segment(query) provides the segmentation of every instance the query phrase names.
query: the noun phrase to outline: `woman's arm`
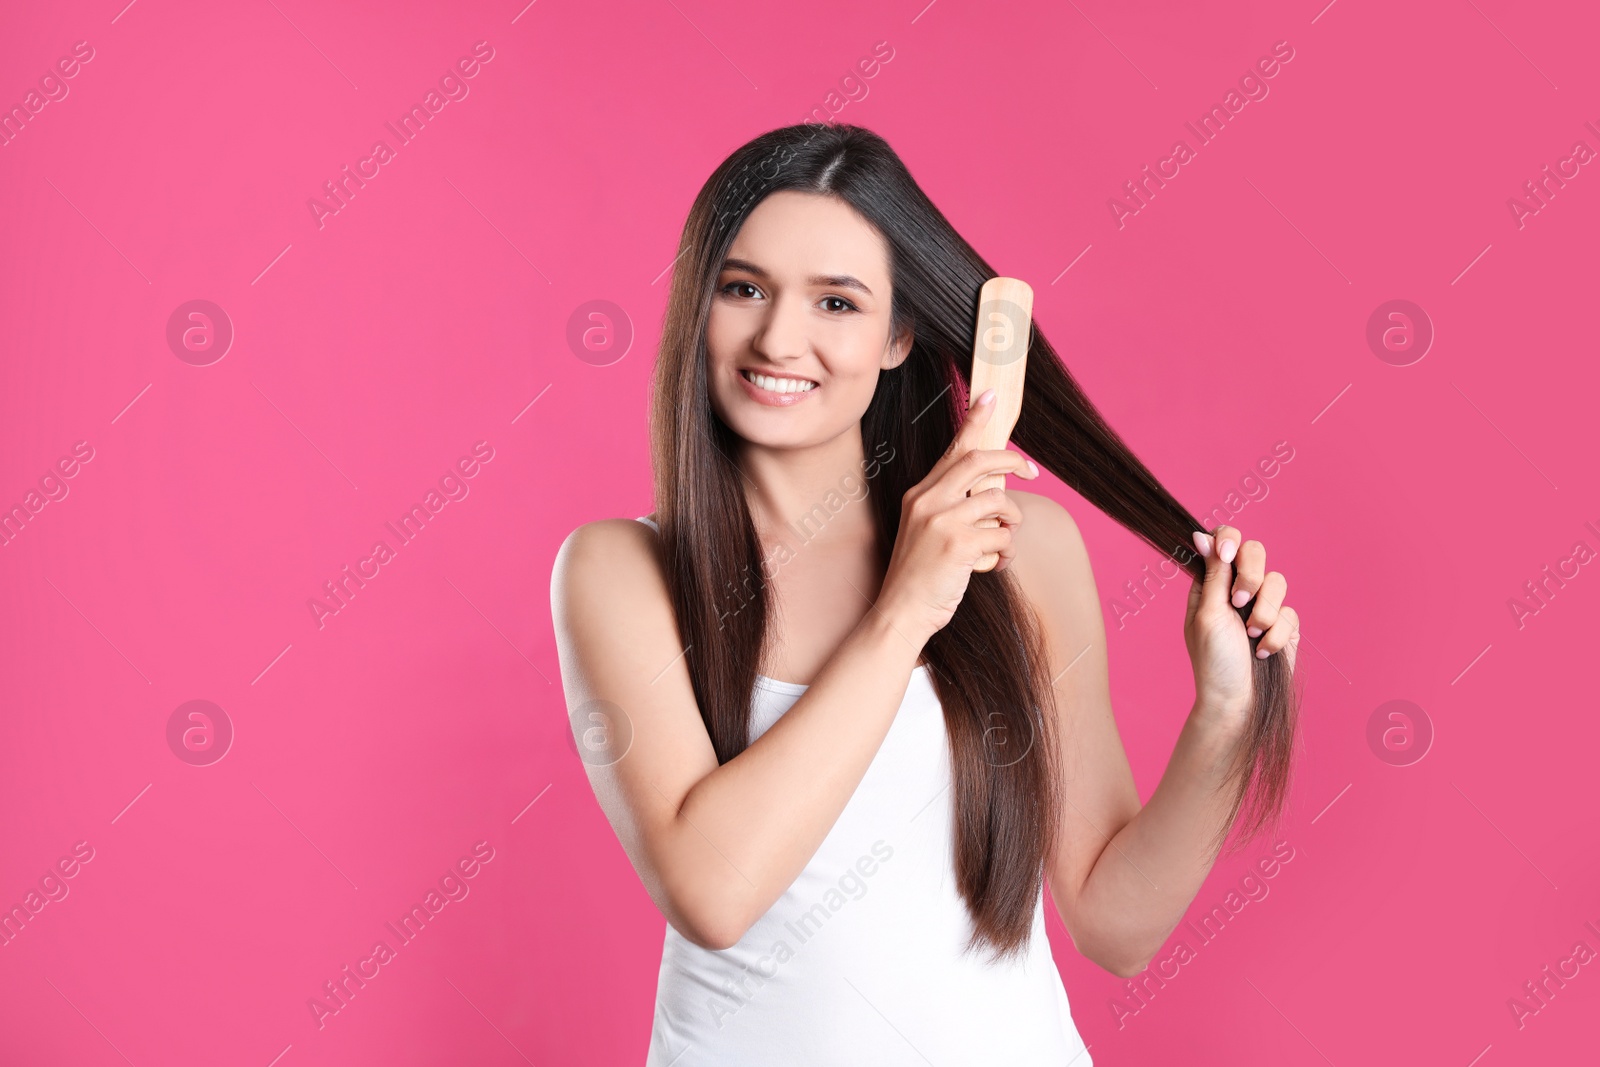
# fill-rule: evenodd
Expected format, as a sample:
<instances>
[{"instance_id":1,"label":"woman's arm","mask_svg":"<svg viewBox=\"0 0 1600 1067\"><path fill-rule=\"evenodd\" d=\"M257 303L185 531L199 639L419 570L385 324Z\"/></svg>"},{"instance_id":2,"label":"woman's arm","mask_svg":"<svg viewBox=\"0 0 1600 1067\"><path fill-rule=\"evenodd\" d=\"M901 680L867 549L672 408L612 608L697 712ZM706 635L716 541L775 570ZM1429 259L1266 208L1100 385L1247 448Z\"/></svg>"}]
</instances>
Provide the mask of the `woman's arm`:
<instances>
[{"instance_id":1,"label":"woman's arm","mask_svg":"<svg viewBox=\"0 0 1600 1067\"><path fill-rule=\"evenodd\" d=\"M570 534L556 556L552 577L552 612L568 709L603 699L622 709L632 733L626 752L585 752L586 773L601 805L651 897L670 923L689 940L708 949L729 948L776 901L814 855L857 787L892 724L927 636L914 630L887 603L870 609L787 713L741 754L719 767L694 695L664 577L656 560L652 530L631 519L589 523ZM625 731L613 729L619 745Z\"/></svg>"},{"instance_id":2,"label":"woman's arm","mask_svg":"<svg viewBox=\"0 0 1600 1067\"><path fill-rule=\"evenodd\" d=\"M1064 805L1061 834L1048 878L1061 919L1081 953L1111 972L1128 978L1144 968L1182 918L1216 859L1215 845L1229 813L1232 787L1225 782L1225 767L1242 739L1246 718L1239 707L1212 707L1200 696L1192 705L1165 772L1148 803L1141 805L1110 705L1104 622L1091 567L1079 530L1067 511L1047 498L1013 491L1025 510L1012 570L1023 586L1040 620L1055 682ZM1166 593L1175 599L1187 590Z\"/></svg>"},{"instance_id":3,"label":"woman's arm","mask_svg":"<svg viewBox=\"0 0 1600 1067\"><path fill-rule=\"evenodd\" d=\"M1018 504L998 488L967 494L995 473L1037 478L1039 471L1015 450L977 448L994 404L991 389L969 410L949 449L902 498L900 525L881 588L861 619L793 705L747 749L720 767L698 709L682 647L652 531L630 519L589 523L570 534L556 556L551 582L552 610L567 704L577 714L590 701L607 700L624 711L633 736L626 751L584 760L594 791L654 902L684 937L709 948L731 947L779 898L812 858L859 785L896 715L924 645L954 615L977 561L993 553L1007 566L1015 555L1012 529L1023 520ZM999 527L979 528L979 519L999 518Z\"/></svg>"}]
</instances>

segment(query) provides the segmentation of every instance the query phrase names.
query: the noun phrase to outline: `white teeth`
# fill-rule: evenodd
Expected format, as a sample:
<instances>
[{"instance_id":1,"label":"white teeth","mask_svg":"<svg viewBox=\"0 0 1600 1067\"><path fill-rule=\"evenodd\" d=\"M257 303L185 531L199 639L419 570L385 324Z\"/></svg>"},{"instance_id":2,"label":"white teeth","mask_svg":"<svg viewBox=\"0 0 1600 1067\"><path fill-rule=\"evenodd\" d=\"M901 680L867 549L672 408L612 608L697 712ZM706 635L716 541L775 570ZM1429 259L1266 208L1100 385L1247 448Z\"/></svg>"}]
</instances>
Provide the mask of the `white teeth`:
<instances>
[{"instance_id":1,"label":"white teeth","mask_svg":"<svg viewBox=\"0 0 1600 1067\"><path fill-rule=\"evenodd\" d=\"M775 378L747 370L741 372L745 378L763 389L778 393L805 392L815 388L816 383L805 380L786 378Z\"/></svg>"}]
</instances>

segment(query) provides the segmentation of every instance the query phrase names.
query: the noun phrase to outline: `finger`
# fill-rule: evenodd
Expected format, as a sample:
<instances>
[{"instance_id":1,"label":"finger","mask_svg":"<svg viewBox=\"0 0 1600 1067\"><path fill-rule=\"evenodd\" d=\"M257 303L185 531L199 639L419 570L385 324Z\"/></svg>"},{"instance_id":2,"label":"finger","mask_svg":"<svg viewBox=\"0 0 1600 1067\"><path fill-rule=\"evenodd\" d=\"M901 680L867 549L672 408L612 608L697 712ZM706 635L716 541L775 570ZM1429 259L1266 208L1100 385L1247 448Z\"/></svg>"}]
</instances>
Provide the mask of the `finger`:
<instances>
[{"instance_id":1,"label":"finger","mask_svg":"<svg viewBox=\"0 0 1600 1067\"><path fill-rule=\"evenodd\" d=\"M1280 609L1277 621L1265 632L1257 646L1256 658L1265 659L1286 647L1292 639L1297 641L1299 634L1298 618L1291 608L1286 606Z\"/></svg>"},{"instance_id":2,"label":"finger","mask_svg":"<svg viewBox=\"0 0 1600 1067\"><path fill-rule=\"evenodd\" d=\"M1298 647L1301 637L1301 624L1297 614L1292 608L1285 606L1280 609L1280 616L1288 615L1293 625L1293 630L1283 652L1291 675L1295 669L1298 656Z\"/></svg>"},{"instance_id":3,"label":"finger","mask_svg":"<svg viewBox=\"0 0 1600 1067\"><path fill-rule=\"evenodd\" d=\"M1199 606L1200 610L1221 611L1228 607L1228 591L1232 576L1231 562L1241 539L1236 528L1222 524L1214 530L1212 536L1212 551L1206 555L1206 572L1203 580Z\"/></svg>"},{"instance_id":4,"label":"finger","mask_svg":"<svg viewBox=\"0 0 1600 1067\"><path fill-rule=\"evenodd\" d=\"M939 479L938 491L945 502L951 503L968 494L983 480L993 475L1009 473L1031 478L1036 469L1026 457L1015 450L1003 449L973 449L957 459Z\"/></svg>"},{"instance_id":5,"label":"finger","mask_svg":"<svg viewBox=\"0 0 1600 1067\"><path fill-rule=\"evenodd\" d=\"M1002 523L1013 527L1021 525L1022 519L1020 506L1002 487L977 492L967 497L951 509L961 523L975 526L981 520L997 516Z\"/></svg>"},{"instance_id":6,"label":"finger","mask_svg":"<svg viewBox=\"0 0 1600 1067\"><path fill-rule=\"evenodd\" d=\"M1235 607L1243 607L1256 595L1265 573L1265 548L1259 540L1252 539L1242 542L1234 562L1235 574L1230 602Z\"/></svg>"},{"instance_id":7,"label":"finger","mask_svg":"<svg viewBox=\"0 0 1600 1067\"><path fill-rule=\"evenodd\" d=\"M1002 525L994 528L969 529L963 539L960 555L970 564L974 572L993 572L1004 569L1015 556L1015 543L1010 526ZM993 558L994 562L984 567L984 560Z\"/></svg>"},{"instance_id":8,"label":"finger","mask_svg":"<svg viewBox=\"0 0 1600 1067\"><path fill-rule=\"evenodd\" d=\"M994 408L992 390L986 390L991 399L983 403L974 402L967 410L962 422L941 456L932 466L924 481L930 484L939 479L972 448L979 438L979 432L991 416Z\"/></svg>"},{"instance_id":9,"label":"finger","mask_svg":"<svg viewBox=\"0 0 1600 1067\"><path fill-rule=\"evenodd\" d=\"M983 427L987 425L995 408L994 399L994 392L991 388L975 399L964 415L962 422L942 458L952 463L964 453L972 448L979 438Z\"/></svg>"},{"instance_id":10,"label":"finger","mask_svg":"<svg viewBox=\"0 0 1600 1067\"><path fill-rule=\"evenodd\" d=\"M1242 539L1240 532L1236 527L1224 524L1215 528L1213 534L1217 544L1218 553L1223 563L1232 564L1235 558Z\"/></svg>"},{"instance_id":11,"label":"finger","mask_svg":"<svg viewBox=\"0 0 1600 1067\"><path fill-rule=\"evenodd\" d=\"M1008 548L1002 549L999 553L1000 559L994 570L997 572L1006 569L1014 560L1016 555L1015 542L1014 537Z\"/></svg>"},{"instance_id":12,"label":"finger","mask_svg":"<svg viewBox=\"0 0 1600 1067\"><path fill-rule=\"evenodd\" d=\"M1276 623L1286 594L1287 582L1281 572L1271 571L1266 574L1255 594L1255 603L1246 622L1247 634L1252 638L1259 636Z\"/></svg>"},{"instance_id":13,"label":"finger","mask_svg":"<svg viewBox=\"0 0 1600 1067\"><path fill-rule=\"evenodd\" d=\"M1193 531L1191 536L1195 551L1186 553L1181 551L1182 545L1174 553L1174 557L1186 571L1190 561L1196 558L1202 559L1202 575L1198 578L1192 577L1187 599L1185 618L1185 626L1194 619L1200 602L1204 576L1204 559L1211 554L1214 540L1209 534L1201 531Z\"/></svg>"},{"instance_id":14,"label":"finger","mask_svg":"<svg viewBox=\"0 0 1600 1067\"><path fill-rule=\"evenodd\" d=\"M975 550L971 553L974 563L986 555L992 554L1002 556L1014 553L1014 540L1011 527L1004 525L991 528L976 528L971 531L971 544Z\"/></svg>"},{"instance_id":15,"label":"finger","mask_svg":"<svg viewBox=\"0 0 1600 1067\"><path fill-rule=\"evenodd\" d=\"M992 415L994 407L992 390L986 390L990 400L983 403L974 402L968 409L961 424L946 449L930 469L923 483L930 485L938 481L980 441L981 431Z\"/></svg>"}]
</instances>

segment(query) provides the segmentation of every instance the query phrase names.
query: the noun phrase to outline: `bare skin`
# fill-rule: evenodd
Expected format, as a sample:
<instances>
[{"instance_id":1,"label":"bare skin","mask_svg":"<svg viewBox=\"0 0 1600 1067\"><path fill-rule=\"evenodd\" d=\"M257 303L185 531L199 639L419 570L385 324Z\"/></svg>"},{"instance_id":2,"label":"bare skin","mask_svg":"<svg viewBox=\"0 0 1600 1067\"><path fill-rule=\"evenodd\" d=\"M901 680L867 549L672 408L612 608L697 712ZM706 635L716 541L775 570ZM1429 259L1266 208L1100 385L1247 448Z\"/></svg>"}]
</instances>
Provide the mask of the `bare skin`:
<instances>
[{"instance_id":1,"label":"bare skin","mask_svg":"<svg viewBox=\"0 0 1600 1067\"><path fill-rule=\"evenodd\" d=\"M627 714L633 738L624 758L585 763L591 786L652 898L677 931L704 948L727 948L771 907L814 855L866 772L898 709L924 645L956 609L978 558L996 552L1018 580L1046 631L1049 677L1055 677L1067 801L1060 844L1048 868L1052 898L1080 953L1120 976L1138 973L1182 917L1215 859L1210 844L1227 813L1221 770L1242 736L1251 693L1247 631L1226 601L1236 591L1256 597L1250 624L1266 631L1260 647L1293 656L1299 620L1282 602L1286 584L1279 572L1265 572L1265 549L1224 525L1207 545L1207 579L1192 588L1185 631L1197 692L1169 765L1150 802L1141 807L1109 702L1103 619L1087 554L1069 513L1045 496L1008 490L966 495L989 472L1037 476L1018 452L972 448L990 406L976 403L947 454L907 496L888 571L876 574L871 514L854 499L805 538L795 532L826 494L859 494L865 445L858 424L882 371L905 359L911 338L889 336L891 282L886 249L875 230L837 199L785 192L763 200L741 229L719 282L706 337L713 407L742 440L738 463L765 551L787 544L795 552L772 576L780 625L762 673L810 686L772 727L736 758L719 767L697 709L676 626L648 527L628 519L585 523L562 544L552 574L552 607L568 706L607 699ZM819 387L795 405L761 404L739 379L746 369L809 379ZM975 526L989 515L1002 520L998 529Z\"/></svg>"}]
</instances>

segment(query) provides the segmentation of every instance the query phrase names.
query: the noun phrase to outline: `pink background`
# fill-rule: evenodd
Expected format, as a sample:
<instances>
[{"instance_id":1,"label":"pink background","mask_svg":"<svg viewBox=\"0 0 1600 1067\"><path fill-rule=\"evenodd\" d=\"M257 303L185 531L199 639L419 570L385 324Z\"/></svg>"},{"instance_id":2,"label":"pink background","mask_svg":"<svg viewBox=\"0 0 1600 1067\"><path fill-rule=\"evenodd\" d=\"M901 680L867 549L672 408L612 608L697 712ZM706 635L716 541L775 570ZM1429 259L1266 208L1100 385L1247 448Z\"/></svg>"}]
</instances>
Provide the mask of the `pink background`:
<instances>
[{"instance_id":1,"label":"pink background","mask_svg":"<svg viewBox=\"0 0 1600 1067\"><path fill-rule=\"evenodd\" d=\"M11 4L0 31L0 104L17 105L79 40L95 54L0 152L1 507L44 503L0 549L4 597L0 905L18 905L80 840L94 855L0 952L0 1062L72 1064L642 1064L664 925L616 842L570 746L547 601L553 552L580 522L652 510L645 430L649 372L680 224L700 183L737 144L819 107L880 40L894 53L836 114L886 135L942 210L998 269L1035 284L1037 319L1113 423L1193 512L1246 500L1234 523L1266 545L1304 622L1305 748L1281 833L1295 858L1142 1008L1050 925L1074 1013L1098 1063L1549 1065L1594 1057L1600 966L1588 964L1520 1027L1507 999L1600 935L1593 668L1600 569L1589 562L1520 626L1510 601L1582 543L1600 551L1593 315L1600 176L1592 162L1520 227L1507 202L1581 140L1600 150L1595 14L1574 3L1204 5L828 3L788 7L726 3L218 4ZM1192 692L1180 631L1186 582L1172 583L1119 628L1114 600L1156 555L1047 476L1086 533L1107 614L1115 707L1142 792L1153 790ZM1281 41L1295 51L1255 100L1120 229L1108 204ZM494 858L322 1028L306 1004L481 841ZM494 51L454 100L320 228L306 202L370 147L479 40ZM345 606L319 624L307 604L480 443L493 455ZM220 706L236 733L224 759L203 767L179 760L165 733L175 708L197 698ZM1392 298L1418 304L1437 332L1422 360L1396 367L1366 344L1368 317ZM195 298L220 305L236 334L220 361L191 366L165 340L174 309ZM1397 698L1417 704L1436 734L1420 762L1386 763L1366 740L1374 710ZM568 319L592 299L618 304L636 332L629 349L580 358L567 342ZM1266 842L1218 864L1193 913L1220 905ZM1280 440L1294 452L1270 480L1247 478ZM64 481L45 477L82 440L93 456Z\"/></svg>"}]
</instances>

